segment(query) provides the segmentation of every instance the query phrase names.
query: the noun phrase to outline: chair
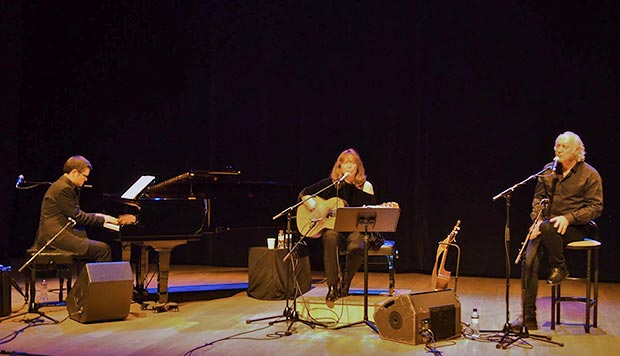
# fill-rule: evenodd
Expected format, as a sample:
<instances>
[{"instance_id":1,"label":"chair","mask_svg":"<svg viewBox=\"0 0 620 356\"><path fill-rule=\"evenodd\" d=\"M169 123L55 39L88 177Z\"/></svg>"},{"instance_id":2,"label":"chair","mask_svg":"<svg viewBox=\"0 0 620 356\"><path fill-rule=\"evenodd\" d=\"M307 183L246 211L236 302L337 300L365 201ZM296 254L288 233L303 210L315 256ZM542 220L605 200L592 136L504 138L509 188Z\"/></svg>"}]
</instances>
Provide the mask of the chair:
<instances>
[{"instance_id":1,"label":"chair","mask_svg":"<svg viewBox=\"0 0 620 356\"><path fill-rule=\"evenodd\" d=\"M368 263L373 265L382 264L387 264L388 271L389 275L389 280L388 293L391 297L394 293L395 285L395 260L399 258L398 251L395 247L395 240L385 240L379 249L368 249ZM346 255L346 251L341 251L340 254L342 256Z\"/></svg>"},{"instance_id":2,"label":"chair","mask_svg":"<svg viewBox=\"0 0 620 356\"><path fill-rule=\"evenodd\" d=\"M399 258L398 251L395 247L395 240L385 240L381 247L376 250L368 249L369 264L379 264L386 263L387 265L389 276L389 287L388 292L390 296L393 296L395 287L395 268L394 261ZM384 262L371 260L371 257L380 257L382 256L386 258Z\"/></svg>"},{"instance_id":3,"label":"chair","mask_svg":"<svg viewBox=\"0 0 620 356\"><path fill-rule=\"evenodd\" d=\"M598 235L598 227L594 221L589 222L591 230L590 236L581 241L570 242L565 248L567 250L586 251L586 269L585 276L579 277L567 277L566 280L580 281L585 283L585 296L561 296L561 284L552 286L551 291L551 329L555 330L555 324L561 324L561 309L560 307L562 302L580 302L585 303L585 321L584 326L586 333L590 333L590 326L597 328L598 306L598 285L599 263L599 251L601 246L601 242L597 241ZM591 322L591 314L592 316L592 325Z\"/></svg>"}]
</instances>

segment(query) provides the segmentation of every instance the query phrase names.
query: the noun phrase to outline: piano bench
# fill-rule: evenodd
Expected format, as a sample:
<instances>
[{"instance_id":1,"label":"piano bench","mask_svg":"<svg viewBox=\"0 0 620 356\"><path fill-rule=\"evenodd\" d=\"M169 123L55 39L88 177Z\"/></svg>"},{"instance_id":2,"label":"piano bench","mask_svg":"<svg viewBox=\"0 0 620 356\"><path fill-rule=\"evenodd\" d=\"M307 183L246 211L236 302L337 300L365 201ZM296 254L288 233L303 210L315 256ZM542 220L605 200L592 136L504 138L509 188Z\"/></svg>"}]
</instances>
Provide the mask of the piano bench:
<instances>
[{"instance_id":1,"label":"piano bench","mask_svg":"<svg viewBox=\"0 0 620 356\"><path fill-rule=\"evenodd\" d=\"M66 282L66 290L67 294L71 290L72 278L72 269L75 262L74 255L65 251L51 250L45 250L35 258L24 272L26 291L25 291L30 307L36 309L36 305L42 304L46 304L46 301L37 302L36 297L36 287L38 278L43 279L51 274L59 280L59 296L58 301L50 301L49 304L59 305L64 303L65 280ZM26 258L29 259L36 253L37 249L28 249Z\"/></svg>"},{"instance_id":2,"label":"piano bench","mask_svg":"<svg viewBox=\"0 0 620 356\"><path fill-rule=\"evenodd\" d=\"M387 265L389 279L388 292L391 297L394 294L395 284L395 260L399 258L399 253L395 246L395 240L385 240L379 249L368 249L368 265ZM340 251L340 256L346 256L346 251Z\"/></svg>"}]
</instances>

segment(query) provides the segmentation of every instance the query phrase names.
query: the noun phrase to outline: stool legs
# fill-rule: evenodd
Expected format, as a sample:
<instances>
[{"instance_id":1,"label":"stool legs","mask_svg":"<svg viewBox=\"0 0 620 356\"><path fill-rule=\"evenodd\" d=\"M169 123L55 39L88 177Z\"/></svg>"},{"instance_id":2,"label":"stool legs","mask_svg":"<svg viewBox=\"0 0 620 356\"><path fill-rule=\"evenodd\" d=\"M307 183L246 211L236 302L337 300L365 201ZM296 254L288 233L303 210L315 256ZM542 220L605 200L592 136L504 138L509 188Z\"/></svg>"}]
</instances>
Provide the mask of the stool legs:
<instances>
[{"instance_id":1,"label":"stool legs","mask_svg":"<svg viewBox=\"0 0 620 356\"><path fill-rule=\"evenodd\" d=\"M394 255L390 255L386 256L387 260L389 276L389 287L388 292L389 296L393 296L395 287L395 278L394 259Z\"/></svg>"},{"instance_id":2,"label":"stool legs","mask_svg":"<svg viewBox=\"0 0 620 356\"><path fill-rule=\"evenodd\" d=\"M599 251L597 248L594 252L594 306L593 323L593 327L598 328L598 293L599 271Z\"/></svg>"},{"instance_id":3,"label":"stool legs","mask_svg":"<svg viewBox=\"0 0 620 356\"><path fill-rule=\"evenodd\" d=\"M36 266L32 266L29 270L29 272L25 274L26 293L26 297L28 300L29 306L29 310L37 310L39 305L38 304L36 298L37 271L50 271L46 268L38 270ZM64 296L65 280L66 282L66 289L67 293L71 290L72 276L71 266L66 266L55 266L56 273L59 283L59 297L58 302L63 303L65 295Z\"/></svg>"},{"instance_id":4,"label":"stool legs","mask_svg":"<svg viewBox=\"0 0 620 356\"><path fill-rule=\"evenodd\" d=\"M555 324L561 324L561 302L584 302L585 306L585 319L584 328L586 333L590 333L590 327L598 327L598 285L599 263L599 253L598 249L588 249L586 255L586 276L583 278L566 278L570 280L580 280L585 281L585 297L562 297L561 292L561 285L556 285L551 287L551 330L555 330Z\"/></svg>"},{"instance_id":5,"label":"stool legs","mask_svg":"<svg viewBox=\"0 0 620 356\"><path fill-rule=\"evenodd\" d=\"M586 279L586 293L585 304L586 320L585 329L586 333L590 333L590 321L592 305L591 292L591 263L592 257L591 250L588 250L587 255Z\"/></svg>"},{"instance_id":6,"label":"stool legs","mask_svg":"<svg viewBox=\"0 0 620 356\"><path fill-rule=\"evenodd\" d=\"M36 272L34 269L30 269L30 271L27 290L29 290L29 311L35 310L37 309L36 300Z\"/></svg>"}]
</instances>

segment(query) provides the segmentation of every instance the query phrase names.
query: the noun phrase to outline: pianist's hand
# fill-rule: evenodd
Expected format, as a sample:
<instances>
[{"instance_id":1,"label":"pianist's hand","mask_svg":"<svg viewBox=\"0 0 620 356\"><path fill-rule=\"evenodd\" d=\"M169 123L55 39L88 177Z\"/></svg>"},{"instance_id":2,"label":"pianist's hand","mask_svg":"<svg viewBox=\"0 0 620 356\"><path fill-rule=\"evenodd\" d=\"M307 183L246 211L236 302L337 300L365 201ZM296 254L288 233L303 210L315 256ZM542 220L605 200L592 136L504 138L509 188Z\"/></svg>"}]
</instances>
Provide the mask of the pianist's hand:
<instances>
[{"instance_id":1,"label":"pianist's hand","mask_svg":"<svg viewBox=\"0 0 620 356\"><path fill-rule=\"evenodd\" d=\"M118 225L118 219L112 216L106 214L98 213L96 214L104 218L104 223L109 223L113 224Z\"/></svg>"},{"instance_id":2,"label":"pianist's hand","mask_svg":"<svg viewBox=\"0 0 620 356\"><path fill-rule=\"evenodd\" d=\"M120 215L118 218L118 224L121 225L135 224L137 220L135 215L127 214L123 214L125 215Z\"/></svg>"}]
</instances>

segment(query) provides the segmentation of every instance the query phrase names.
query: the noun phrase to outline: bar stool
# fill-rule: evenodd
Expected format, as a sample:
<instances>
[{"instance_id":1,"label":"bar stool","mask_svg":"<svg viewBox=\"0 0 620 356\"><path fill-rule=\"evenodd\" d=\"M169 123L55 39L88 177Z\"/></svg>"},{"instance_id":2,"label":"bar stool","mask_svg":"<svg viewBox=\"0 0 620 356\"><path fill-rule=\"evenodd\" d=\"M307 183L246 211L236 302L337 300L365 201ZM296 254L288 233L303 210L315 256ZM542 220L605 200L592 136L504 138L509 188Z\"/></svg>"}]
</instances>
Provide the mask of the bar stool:
<instances>
[{"instance_id":1,"label":"bar stool","mask_svg":"<svg viewBox=\"0 0 620 356\"><path fill-rule=\"evenodd\" d=\"M385 240L379 249L368 249L368 263L373 265L380 264L387 264L389 276L388 294L391 296L394 294L395 286L395 260L399 258L398 251L395 247L395 240ZM341 251L340 253L341 257L346 255L346 251Z\"/></svg>"},{"instance_id":2,"label":"bar stool","mask_svg":"<svg viewBox=\"0 0 620 356\"><path fill-rule=\"evenodd\" d=\"M585 282L585 296L561 296L561 284L551 286L551 330L555 330L555 324L561 324L561 309L560 307L562 302L580 302L585 303L585 322L584 326L586 333L590 333L590 326L597 328L598 304L598 285L599 263L599 250L601 246L601 242L597 241L598 235L598 227L594 221L589 222L591 229L591 238L587 237L580 241L575 241L568 244L565 249L569 250L586 251L586 272L584 277L567 277L566 280L580 281ZM592 326L590 322L592 314Z\"/></svg>"}]
</instances>

